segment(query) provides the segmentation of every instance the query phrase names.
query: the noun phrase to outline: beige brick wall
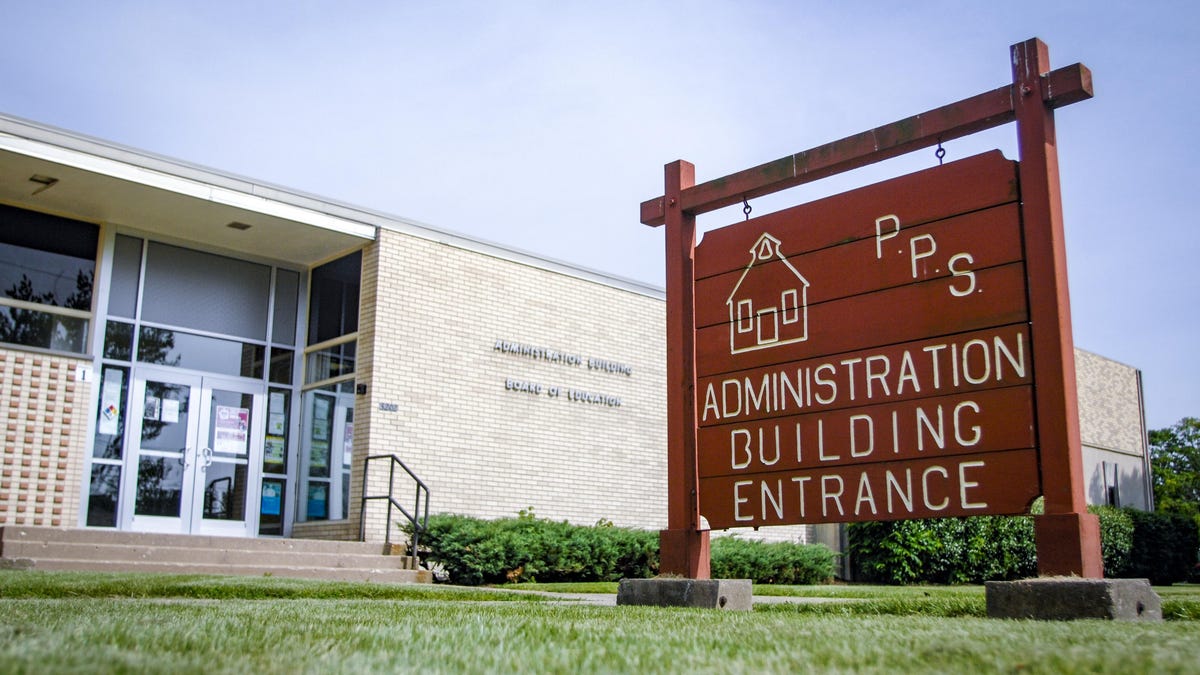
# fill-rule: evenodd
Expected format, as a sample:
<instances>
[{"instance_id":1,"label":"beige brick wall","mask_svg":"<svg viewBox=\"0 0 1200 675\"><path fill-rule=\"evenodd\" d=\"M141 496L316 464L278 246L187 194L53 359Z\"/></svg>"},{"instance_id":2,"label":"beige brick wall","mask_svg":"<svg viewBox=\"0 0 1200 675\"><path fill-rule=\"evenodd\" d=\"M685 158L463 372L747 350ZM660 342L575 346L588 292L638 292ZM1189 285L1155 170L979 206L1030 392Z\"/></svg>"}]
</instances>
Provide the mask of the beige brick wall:
<instances>
[{"instance_id":1,"label":"beige brick wall","mask_svg":"<svg viewBox=\"0 0 1200 675\"><path fill-rule=\"evenodd\" d=\"M298 539L311 539L345 541L351 541L358 540L359 532L357 520L342 520L340 521L313 521L294 524L291 536Z\"/></svg>"},{"instance_id":2,"label":"beige brick wall","mask_svg":"<svg viewBox=\"0 0 1200 675\"><path fill-rule=\"evenodd\" d=\"M433 512L455 512L487 517L511 516L531 506L538 516L589 524L606 518L620 525L660 529L665 523L665 346L662 339L665 307L660 299L386 230L364 256L358 380L369 388L356 407L355 474L350 501L357 503L359 464L366 453L396 453L431 487ZM554 350L583 359L579 366L495 350L497 339ZM621 398L620 407L568 400L568 388ZM588 369L589 357L630 365L631 375ZM368 509L368 539L382 540L382 506ZM541 395L506 390L507 379L543 385ZM386 491L386 472L382 463L369 479L372 493ZM398 480L402 505L412 501L410 485ZM549 386L563 389L558 398L548 395ZM380 409L394 403L396 413Z\"/></svg>"},{"instance_id":3,"label":"beige brick wall","mask_svg":"<svg viewBox=\"0 0 1200 675\"><path fill-rule=\"evenodd\" d=\"M85 460L90 384L75 381L75 368L84 362L77 359L0 349L0 409L4 426L3 445L0 451L0 524L38 526L77 526L81 500L82 471Z\"/></svg>"},{"instance_id":4,"label":"beige brick wall","mask_svg":"<svg viewBox=\"0 0 1200 675\"><path fill-rule=\"evenodd\" d=\"M1132 367L1080 349L1075 349L1085 490L1088 502L1094 504L1106 504L1108 487L1115 484L1118 488L1120 505L1147 509L1151 506L1150 489L1144 458L1147 452L1139 389L1138 370Z\"/></svg>"},{"instance_id":5,"label":"beige brick wall","mask_svg":"<svg viewBox=\"0 0 1200 675\"><path fill-rule=\"evenodd\" d=\"M1083 444L1097 448L1139 456L1144 456L1142 411L1140 406L1138 376L1135 368L1077 348L1075 352L1080 416L1080 431Z\"/></svg>"}]
</instances>

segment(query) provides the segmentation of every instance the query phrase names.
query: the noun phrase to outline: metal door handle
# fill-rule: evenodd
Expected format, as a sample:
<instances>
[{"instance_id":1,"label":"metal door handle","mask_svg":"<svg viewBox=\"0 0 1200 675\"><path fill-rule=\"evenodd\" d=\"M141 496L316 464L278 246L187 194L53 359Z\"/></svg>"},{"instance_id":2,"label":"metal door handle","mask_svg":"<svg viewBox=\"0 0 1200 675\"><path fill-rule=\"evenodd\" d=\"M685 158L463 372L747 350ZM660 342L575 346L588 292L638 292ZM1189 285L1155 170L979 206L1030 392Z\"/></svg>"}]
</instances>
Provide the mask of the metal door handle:
<instances>
[{"instance_id":1,"label":"metal door handle","mask_svg":"<svg viewBox=\"0 0 1200 675\"><path fill-rule=\"evenodd\" d=\"M201 450L201 453L203 464L202 466L206 468L212 465L213 459L213 449L206 447Z\"/></svg>"}]
</instances>

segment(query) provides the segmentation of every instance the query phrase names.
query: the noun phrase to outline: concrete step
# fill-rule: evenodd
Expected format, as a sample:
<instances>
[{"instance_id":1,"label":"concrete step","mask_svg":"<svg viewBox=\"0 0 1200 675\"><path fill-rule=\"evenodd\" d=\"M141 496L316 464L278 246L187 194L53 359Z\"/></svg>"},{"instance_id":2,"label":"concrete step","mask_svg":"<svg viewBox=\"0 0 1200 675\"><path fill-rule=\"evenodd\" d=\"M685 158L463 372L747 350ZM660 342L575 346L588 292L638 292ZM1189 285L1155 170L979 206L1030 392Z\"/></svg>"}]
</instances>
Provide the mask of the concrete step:
<instances>
[{"instance_id":1,"label":"concrete step","mask_svg":"<svg viewBox=\"0 0 1200 675\"><path fill-rule=\"evenodd\" d=\"M14 526L1 526L0 551L5 543L23 540L50 542L143 545L159 548L236 548L243 550L314 552L360 554L383 554L389 547L379 543L306 539L221 537L223 536L146 533L113 530Z\"/></svg>"},{"instance_id":2,"label":"concrete step","mask_svg":"<svg viewBox=\"0 0 1200 675\"><path fill-rule=\"evenodd\" d=\"M377 553L332 553L284 550L245 550L238 548L203 548L157 547L139 544L134 545L89 543L20 541L16 542L5 542L3 555L7 558L56 559L163 562L178 561L183 556L187 561L198 564L231 565L249 564L268 565L273 564L339 568L372 567L404 569L411 563L408 556L388 556Z\"/></svg>"},{"instance_id":3,"label":"concrete step","mask_svg":"<svg viewBox=\"0 0 1200 675\"><path fill-rule=\"evenodd\" d=\"M27 564L0 564L0 568L57 571L129 572L138 573L220 575L227 576L267 576L336 581L354 581L378 583L432 583L432 573L426 570L350 568L331 568L296 566L228 565L194 564L177 562L114 561L38 559Z\"/></svg>"},{"instance_id":4,"label":"concrete step","mask_svg":"<svg viewBox=\"0 0 1200 675\"><path fill-rule=\"evenodd\" d=\"M263 575L396 583L431 583L429 571L418 569L412 557L404 555L401 547L372 543L270 538L247 538L153 534L105 530L6 526L0 528L0 567L30 569L125 571L204 574Z\"/></svg>"}]
</instances>

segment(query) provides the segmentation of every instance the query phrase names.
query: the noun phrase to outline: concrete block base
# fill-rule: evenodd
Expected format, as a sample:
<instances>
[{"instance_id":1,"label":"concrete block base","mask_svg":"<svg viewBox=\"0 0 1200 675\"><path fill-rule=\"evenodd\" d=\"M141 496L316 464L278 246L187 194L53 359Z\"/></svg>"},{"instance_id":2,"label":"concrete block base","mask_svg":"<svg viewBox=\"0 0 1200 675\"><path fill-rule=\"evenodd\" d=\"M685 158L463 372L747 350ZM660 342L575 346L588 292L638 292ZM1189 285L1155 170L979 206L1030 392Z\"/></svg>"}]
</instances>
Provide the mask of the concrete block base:
<instances>
[{"instance_id":1,"label":"concrete block base","mask_svg":"<svg viewBox=\"0 0 1200 675\"><path fill-rule=\"evenodd\" d=\"M1161 601L1146 579L1095 579L1072 577L1043 577L1035 579L1006 582L989 582L985 584L988 617L995 618L1053 620L1098 619L1140 621L1162 621Z\"/></svg>"},{"instance_id":2,"label":"concrete block base","mask_svg":"<svg viewBox=\"0 0 1200 675\"><path fill-rule=\"evenodd\" d=\"M728 610L733 611L748 611L752 609L752 585L749 579L727 580L703 580L683 578L655 578L651 579L622 579L618 585L617 605L634 605L668 607L684 607Z\"/></svg>"}]
</instances>

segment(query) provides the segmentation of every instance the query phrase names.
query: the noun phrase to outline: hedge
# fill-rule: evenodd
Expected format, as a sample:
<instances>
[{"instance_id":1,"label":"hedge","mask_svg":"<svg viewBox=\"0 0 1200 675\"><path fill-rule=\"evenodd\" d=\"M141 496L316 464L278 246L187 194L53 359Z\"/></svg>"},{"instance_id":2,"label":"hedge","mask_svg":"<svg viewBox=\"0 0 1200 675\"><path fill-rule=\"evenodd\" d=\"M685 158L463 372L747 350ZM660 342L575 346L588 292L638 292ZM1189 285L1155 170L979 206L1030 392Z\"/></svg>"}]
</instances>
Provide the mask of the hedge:
<instances>
[{"instance_id":1,"label":"hedge","mask_svg":"<svg viewBox=\"0 0 1200 675\"><path fill-rule=\"evenodd\" d=\"M421 558L435 568L440 568L451 583L470 585L533 581L548 582L614 581L624 578L647 578L659 572L659 536L657 532L616 527L604 520L594 526L579 526L538 518L523 510L518 517L488 520L459 515L443 514L429 517L428 530L420 536ZM799 584L823 583L832 578L836 556L825 546L751 541L730 537L714 537L711 550L712 575L716 578L748 578L758 583Z\"/></svg>"},{"instance_id":2,"label":"hedge","mask_svg":"<svg viewBox=\"0 0 1200 675\"><path fill-rule=\"evenodd\" d=\"M978 583L1036 576L1036 549L1030 516L982 516L974 517L864 523L852 524L848 530L850 554L856 580L889 584L924 583ZM1147 578L1157 586L1187 580L1196 570L1199 544L1196 523L1187 517L1102 506L1088 508L1100 518L1102 554L1106 578Z\"/></svg>"},{"instance_id":3,"label":"hedge","mask_svg":"<svg viewBox=\"0 0 1200 675\"><path fill-rule=\"evenodd\" d=\"M568 523L536 518L524 511L521 516L488 521L467 516L447 514L431 516L420 540L422 560L444 569L451 583L470 585L529 581L552 582L608 581L652 576L658 570L658 533L654 532L615 527L605 521L593 526L573 526Z\"/></svg>"},{"instance_id":4,"label":"hedge","mask_svg":"<svg viewBox=\"0 0 1200 675\"><path fill-rule=\"evenodd\" d=\"M749 579L758 584L815 584L828 583L833 577L836 555L823 545L804 545L784 542L768 543L752 540L744 540L734 536L714 537L711 544L711 573L713 578L734 579Z\"/></svg>"},{"instance_id":5,"label":"hedge","mask_svg":"<svg viewBox=\"0 0 1200 675\"><path fill-rule=\"evenodd\" d=\"M1147 578L1155 585L1166 585L1187 580L1197 569L1197 550L1200 546L1200 535L1197 531L1197 523L1191 518L1180 514L1152 513L1129 510L1133 525L1132 544L1128 576L1136 578Z\"/></svg>"}]
</instances>

